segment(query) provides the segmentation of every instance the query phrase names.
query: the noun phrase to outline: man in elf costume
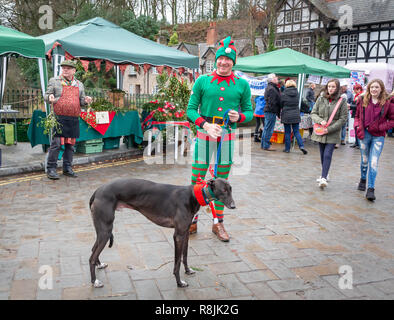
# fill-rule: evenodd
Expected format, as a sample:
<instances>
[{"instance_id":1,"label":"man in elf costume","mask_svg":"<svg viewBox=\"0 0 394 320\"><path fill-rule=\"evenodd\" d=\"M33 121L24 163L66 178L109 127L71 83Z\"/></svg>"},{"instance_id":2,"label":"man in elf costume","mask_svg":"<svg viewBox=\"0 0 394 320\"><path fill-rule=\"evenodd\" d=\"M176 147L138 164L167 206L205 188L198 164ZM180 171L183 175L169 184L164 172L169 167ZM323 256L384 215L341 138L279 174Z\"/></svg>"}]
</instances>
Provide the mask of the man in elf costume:
<instances>
[{"instance_id":1,"label":"man in elf costume","mask_svg":"<svg viewBox=\"0 0 394 320\"><path fill-rule=\"evenodd\" d=\"M217 170L217 177L227 179L231 169L234 146L236 123L249 122L253 117L253 110L251 102L251 93L249 85L246 80L236 77L232 71L232 67L236 62L236 49L230 36L220 42L216 53L215 62L216 70L210 74L200 76L196 81L193 87L187 110L187 116L197 127L197 139L193 158L191 183L195 185L199 176L204 180L212 157L216 160L216 153L222 136L222 130L225 130ZM218 201L213 201L218 220L213 222L212 231L222 241L229 241L229 237L223 225L223 216L224 204ZM196 215L190 228L190 234L197 232L198 215ZM224 117L227 110L231 132L224 127Z\"/></svg>"}]
</instances>

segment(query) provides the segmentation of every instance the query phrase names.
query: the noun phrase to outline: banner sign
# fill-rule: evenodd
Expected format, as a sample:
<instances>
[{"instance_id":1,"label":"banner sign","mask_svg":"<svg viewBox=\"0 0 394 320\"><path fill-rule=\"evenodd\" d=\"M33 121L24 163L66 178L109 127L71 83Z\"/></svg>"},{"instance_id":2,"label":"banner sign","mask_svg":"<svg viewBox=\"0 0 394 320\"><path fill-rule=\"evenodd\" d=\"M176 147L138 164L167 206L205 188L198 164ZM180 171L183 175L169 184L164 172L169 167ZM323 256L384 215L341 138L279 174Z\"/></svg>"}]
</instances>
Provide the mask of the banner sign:
<instances>
[{"instance_id":1,"label":"banner sign","mask_svg":"<svg viewBox=\"0 0 394 320\"><path fill-rule=\"evenodd\" d=\"M313 75L309 75L307 82L309 83L320 84L321 77L319 76Z\"/></svg>"},{"instance_id":2,"label":"banner sign","mask_svg":"<svg viewBox=\"0 0 394 320\"><path fill-rule=\"evenodd\" d=\"M245 80L248 82L251 90L251 94L257 96L263 96L268 83L267 78L266 76L255 77L249 76L239 71L235 71L234 73L236 76Z\"/></svg>"}]
</instances>

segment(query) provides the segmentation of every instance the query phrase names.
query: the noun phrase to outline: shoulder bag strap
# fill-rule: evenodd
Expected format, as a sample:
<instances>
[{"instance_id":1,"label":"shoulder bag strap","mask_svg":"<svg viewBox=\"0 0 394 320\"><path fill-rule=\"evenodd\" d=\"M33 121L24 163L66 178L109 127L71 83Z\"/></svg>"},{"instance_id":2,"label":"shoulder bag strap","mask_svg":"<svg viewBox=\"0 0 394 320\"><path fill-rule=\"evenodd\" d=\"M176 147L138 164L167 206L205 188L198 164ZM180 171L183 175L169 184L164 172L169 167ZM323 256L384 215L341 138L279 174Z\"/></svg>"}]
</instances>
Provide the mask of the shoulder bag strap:
<instances>
[{"instance_id":1,"label":"shoulder bag strap","mask_svg":"<svg viewBox=\"0 0 394 320\"><path fill-rule=\"evenodd\" d=\"M343 98L341 97L338 101L326 125L326 127L328 127L332 121L341 103Z\"/></svg>"}]
</instances>

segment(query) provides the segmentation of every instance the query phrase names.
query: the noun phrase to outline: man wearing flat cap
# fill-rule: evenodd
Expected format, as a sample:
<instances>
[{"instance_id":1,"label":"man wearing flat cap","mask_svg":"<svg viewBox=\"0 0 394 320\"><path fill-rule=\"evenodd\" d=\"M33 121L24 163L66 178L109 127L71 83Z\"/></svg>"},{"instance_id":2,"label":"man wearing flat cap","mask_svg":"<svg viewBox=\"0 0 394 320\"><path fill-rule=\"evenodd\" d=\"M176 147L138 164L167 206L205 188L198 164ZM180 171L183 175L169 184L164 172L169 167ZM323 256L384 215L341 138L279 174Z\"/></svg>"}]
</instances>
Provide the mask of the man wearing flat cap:
<instances>
[{"instance_id":1,"label":"man wearing flat cap","mask_svg":"<svg viewBox=\"0 0 394 320\"><path fill-rule=\"evenodd\" d=\"M251 102L251 91L248 82L234 75L232 69L236 62L236 48L230 36L220 41L215 58L215 71L210 74L200 76L194 84L187 109L187 117L197 126L197 136L193 159L191 183L195 185L199 176L204 179L210 164L212 154L216 154L220 142L223 137L221 152L218 162L217 177L225 179L229 176L233 159L235 132L238 123L251 121L253 117L253 110ZM223 225L223 219L224 203L214 200L214 206L218 220L213 222L212 231L221 241L227 242L230 238ZM188 232L193 233L197 232L197 221L198 215L196 215ZM225 113L228 112L231 131L223 126ZM225 131L223 136L221 131Z\"/></svg>"},{"instance_id":2,"label":"man wearing flat cap","mask_svg":"<svg viewBox=\"0 0 394 320\"><path fill-rule=\"evenodd\" d=\"M76 140L79 136L79 118L82 106L88 105L92 102L92 98L85 95L83 84L73 77L76 71L76 63L70 60L66 60L61 63L62 75L50 79L47 90L44 97L45 101L51 103L55 114L60 125L60 131L54 130L48 155L47 166L47 175L49 179L56 180L60 178L56 171L59 152L63 144L65 148L63 156L63 174L73 178L77 177L76 173L72 170L73 153Z\"/></svg>"}]
</instances>

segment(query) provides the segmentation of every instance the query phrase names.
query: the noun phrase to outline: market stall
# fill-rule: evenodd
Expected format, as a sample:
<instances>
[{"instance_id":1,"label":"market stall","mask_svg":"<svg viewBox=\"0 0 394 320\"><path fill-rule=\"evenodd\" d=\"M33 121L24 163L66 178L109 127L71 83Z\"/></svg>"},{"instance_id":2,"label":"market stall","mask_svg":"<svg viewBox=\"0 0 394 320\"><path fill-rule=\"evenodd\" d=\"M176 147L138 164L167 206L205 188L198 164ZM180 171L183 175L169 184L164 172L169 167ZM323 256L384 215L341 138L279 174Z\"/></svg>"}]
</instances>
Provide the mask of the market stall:
<instances>
[{"instance_id":1,"label":"market stall","mask_svg":"<svg viewBox=\"0 0 394 320\"><path fill-rule=\"evenodd\" d=\"M81 118L79 119L80 131L80 136L76 141L78 142L99 139L123 137L122 136L128 137L132 136L136 144L141 144L143 140L143 132L142 134L140 119L137 111L129 111L127 112L119 112L117 113L113 112L110 123L104 128L96 128ZM46 116L45 112L39 110L35 110L28 130L28 136L32 147L33 147L39 144L45 145L49 145L49 139L47 134L44 134L44 128L40 124L41 119L45 118Z\"/></svg>"},{"instance_id":2,"label":"market stall","mask_svg":"<svg viewBox=\"0 0 394 320\"><path fill-rule=\"evenodd\" d=\"M59 65L62 60L76 58L80 59L86 70L90 62L98 64L105 60L106 66L106 70L116 66L118 89L121 89L121 74L128 65L134 65L137 69L141 66L146 73L152 66L159 66L158 70L159 74L163 71L164 67L171 70L176 68L178 72L184 72L186 68L193 69L199 69L199 61L197 57L139 36L120 27L100 17L96 17L64 29L37 37L44 41L46 54L49 59L53 59L55 75L59 73L60 68Z\"/></svg>"}]
</instances>

